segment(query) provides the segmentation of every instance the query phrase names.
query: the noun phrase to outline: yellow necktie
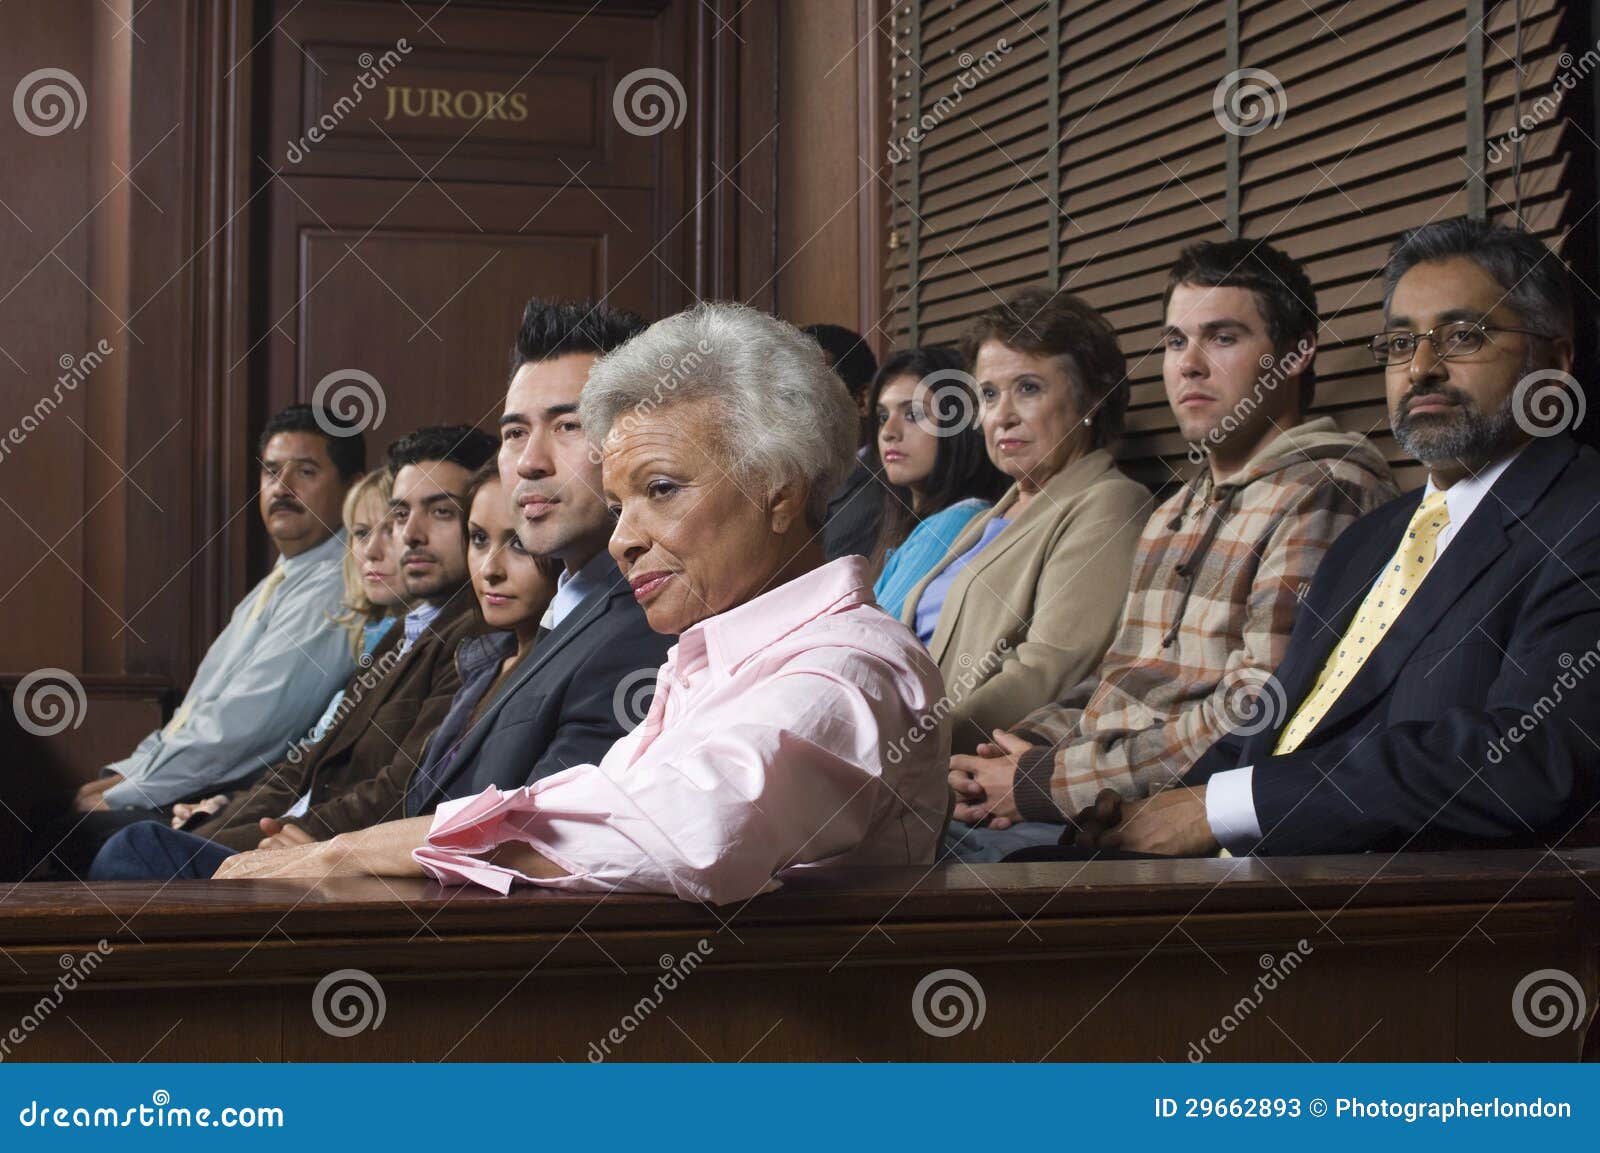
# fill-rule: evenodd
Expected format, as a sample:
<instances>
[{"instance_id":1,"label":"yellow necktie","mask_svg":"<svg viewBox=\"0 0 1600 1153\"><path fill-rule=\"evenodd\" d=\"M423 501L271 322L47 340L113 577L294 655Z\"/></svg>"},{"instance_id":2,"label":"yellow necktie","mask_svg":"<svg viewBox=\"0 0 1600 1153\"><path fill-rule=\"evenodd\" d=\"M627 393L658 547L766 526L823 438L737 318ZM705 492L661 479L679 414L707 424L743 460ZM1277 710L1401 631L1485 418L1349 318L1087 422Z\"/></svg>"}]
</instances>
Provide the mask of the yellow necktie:
<instances>
[{"instance_id":1,"label":"yellow necktie","mask_svg":"<svg viewBox=\"0 0 1600 1153\"><path fill-rule=\"evenodd\" d=\"M247 617L247 623L254 622L262 615L273 594L286 577L286 570L282 564L277 564L264 581ZM184 727L192 711L192 704L187 695L163 731L164 735L169 738L177 733Z\"/></svg>"},{"instance_id":2,"label":"yellow necktie","mask_svg":"<svg viewBox=\"0 0 1600 1153\"><path fill-rule=\"evenodd\" d=\"M263 583L258 595L247 618L247 622L253 622L261 616L276 589L284 581L286 574L286 568L280 564L275 566Z\"/></svg>"},{"instance_id":3,"label":"yellow necktie","mask_svg":"<svg viewBox=\"0 0 1600 1153\"><path fill-rule=\"evenodd\" d=\"M1282 754L1294 751L1330 709L1407 604L1434 562L1438 536L1450 524L1443 490L1429 492L1413 516L1400 545L1383 574L1367 594L1349 628L1328 657L1313 688L1282 733L1273 753Z\"/></svg>"}]
</instances>

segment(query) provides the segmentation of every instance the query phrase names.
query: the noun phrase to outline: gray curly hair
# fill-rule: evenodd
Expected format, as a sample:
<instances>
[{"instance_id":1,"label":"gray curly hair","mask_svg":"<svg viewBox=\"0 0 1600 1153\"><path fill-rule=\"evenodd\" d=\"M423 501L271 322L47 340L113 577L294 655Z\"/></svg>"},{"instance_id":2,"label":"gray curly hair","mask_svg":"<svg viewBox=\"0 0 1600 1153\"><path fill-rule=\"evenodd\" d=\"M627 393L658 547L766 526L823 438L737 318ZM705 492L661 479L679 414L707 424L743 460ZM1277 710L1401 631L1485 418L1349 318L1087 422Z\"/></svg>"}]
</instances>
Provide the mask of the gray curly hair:
<instances>
[{"instance_id":1,"label":"gray curly hair","mask_svg":"<svg viewBox=\"0 0 1600 1153\"><path fill-rule=\"evenodd\" d=\"M842 381L831 371L816 341L786 322L736 303L704 302L684 312L662 319L597 361L580 396L579 415L587 436L597 447L618 424L626 428L654 410L679 401L707 398L717 401L722 409L717 438L736 456L728 471L743 490L768 492L782 484L802 481L807 489L807 517L812 528L823 525L828 500L853 468L860 416Z\"/></svg>"}]
</instances>

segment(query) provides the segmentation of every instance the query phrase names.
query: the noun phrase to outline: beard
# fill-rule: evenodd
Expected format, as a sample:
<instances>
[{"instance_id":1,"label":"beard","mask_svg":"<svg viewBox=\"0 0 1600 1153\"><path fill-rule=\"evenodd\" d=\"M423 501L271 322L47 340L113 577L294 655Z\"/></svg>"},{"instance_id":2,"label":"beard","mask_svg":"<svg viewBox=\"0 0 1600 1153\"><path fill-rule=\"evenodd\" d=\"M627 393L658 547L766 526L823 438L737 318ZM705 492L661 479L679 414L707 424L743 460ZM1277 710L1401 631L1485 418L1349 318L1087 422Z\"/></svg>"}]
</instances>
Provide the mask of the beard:
<instances>
[{"instance_id":1,"label":"beard","mask_svg":"<svg viewBox=\"0 0 1600 1153\"><path fill-rule=\"evenodd\" d=\"M1438 385L1414 390L1401 400L1390 420L1396 440L1407 453L1423 464L1458 461L1474 469L1497 457L1517 440L1518 431L1510 395L1494 413L1485 413L1464 391L1447 386ZM1411 401L1420 396L1441 396L1457 405L1453 411L1412 415L1407 411Z\"/></svg>"}]
</instances>

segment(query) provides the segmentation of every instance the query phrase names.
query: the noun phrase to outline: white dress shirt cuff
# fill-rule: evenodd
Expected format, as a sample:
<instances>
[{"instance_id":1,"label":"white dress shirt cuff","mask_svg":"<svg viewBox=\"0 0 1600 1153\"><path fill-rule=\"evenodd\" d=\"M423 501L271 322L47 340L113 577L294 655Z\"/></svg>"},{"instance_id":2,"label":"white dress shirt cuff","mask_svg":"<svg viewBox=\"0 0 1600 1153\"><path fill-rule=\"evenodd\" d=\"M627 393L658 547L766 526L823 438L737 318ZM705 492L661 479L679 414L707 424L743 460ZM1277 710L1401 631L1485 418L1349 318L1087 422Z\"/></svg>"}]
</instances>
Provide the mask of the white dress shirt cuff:
<instances>
[{"instance_id":1,"label":"white dress shirt cuff","mask_svg":"<svg viewBox=\"0 0 1600 1153\"><path fill-rule=\"evenodd\" d=\"M1217 841L1232 853L1248 852L1260 839L1261 833L1252 793L1253 766L1245 766L1237 769L1216 773L1207 780L1205 801L1207 820Z\"/></svg>"}]
</instances>

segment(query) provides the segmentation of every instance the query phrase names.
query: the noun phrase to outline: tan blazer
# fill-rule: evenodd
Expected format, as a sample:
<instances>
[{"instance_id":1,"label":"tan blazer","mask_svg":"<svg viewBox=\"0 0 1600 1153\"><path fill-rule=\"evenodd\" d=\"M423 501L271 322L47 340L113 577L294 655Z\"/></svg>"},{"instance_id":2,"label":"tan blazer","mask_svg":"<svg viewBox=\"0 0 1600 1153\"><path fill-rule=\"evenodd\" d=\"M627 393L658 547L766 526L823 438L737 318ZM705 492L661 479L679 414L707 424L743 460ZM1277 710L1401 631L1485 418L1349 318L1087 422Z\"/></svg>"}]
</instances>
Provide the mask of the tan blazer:
<instances>
[{"instance_id":1,"label":"tan blazer","mask_svg":"<svg viewBox=\"0 0 1600 1153\"><path fill-rule=\"evenodd\" d=\"M1150 491L1120 471L1109 451L1095 450L1068 465L1042 488L1026 509L959 573L946 596L929 649L945 678L954 754L970 752L996 728L1006 728L1095 672L1114 636L1128 592L1137 542L1153 506ZM915 628L916 608L929 582L981 539L989 520L1007 514L1019 495L1014 484L989 512L971 521L943 558L905 598L902 620Z\"/></svg>"}]
</instances>

